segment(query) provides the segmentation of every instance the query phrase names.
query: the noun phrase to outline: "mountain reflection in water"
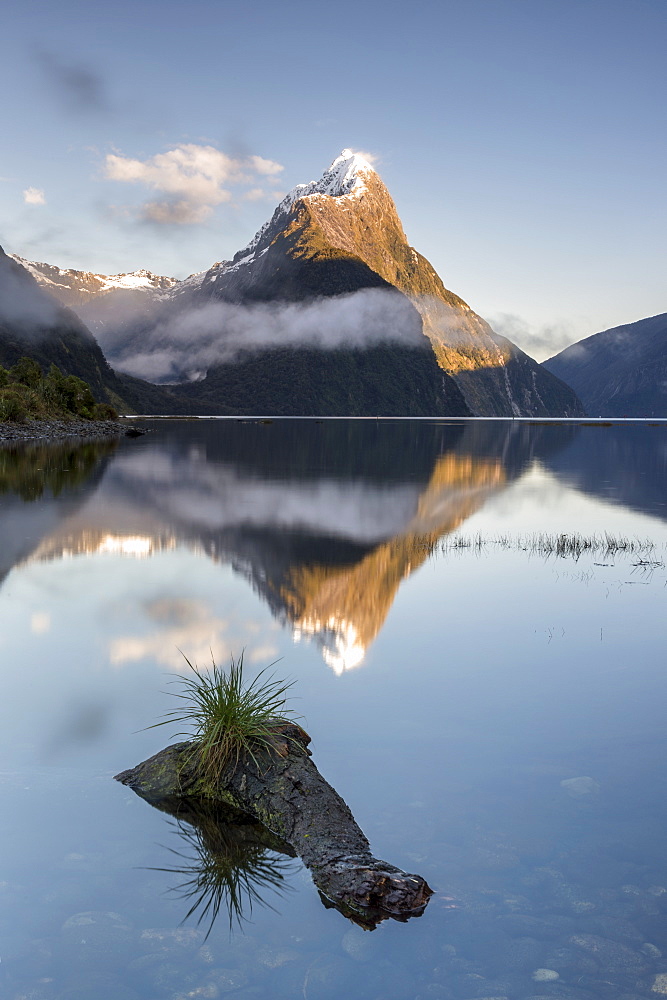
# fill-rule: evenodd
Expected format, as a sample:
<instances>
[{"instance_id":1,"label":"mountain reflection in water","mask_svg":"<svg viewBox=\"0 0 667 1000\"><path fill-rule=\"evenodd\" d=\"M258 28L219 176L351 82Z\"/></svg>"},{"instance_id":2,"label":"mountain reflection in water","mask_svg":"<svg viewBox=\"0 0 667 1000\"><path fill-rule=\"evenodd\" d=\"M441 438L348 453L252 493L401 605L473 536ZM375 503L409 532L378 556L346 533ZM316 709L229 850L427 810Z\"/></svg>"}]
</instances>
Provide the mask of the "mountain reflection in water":
<instances>
[{"instance_id":1,"label":"mountain reflection in water","mask_svg":"<svg viewBox=\"0 0 667 1000\"><path fill-rule=\"evenodd\" d=\"M63 522L83 505L101 479L107 463L117 446L115 441L100 442L14 445L0 449L0 586L13 566L30 556L41 541L58 532Z\"/></svg>"},{"instance_id":2,"label":"mountain reflection in water","mask_svg":"<svg viewBox=\"0 0 667 1000\"><path fill-rule=\"evenodd\" d=\"M146 558L182 544L216 561L231 564L267 602L277 619L291 627L295 638L311 637L320 645L325 662L338 674L359 664L382 627L402 580L423 564L437 542L522 473L536 457L543 459L576 436L575 428L530 429L517 423L384 421L286 422L166 422L154 425L156 432L138 441L123 441L109 462L109 446L101 447L87 485L77 476L76 503L60 503L39 538L34 530L30 555L20 548L17 559L52 560L96 552ZM17 463L16 477L35 478L27 453ZM45 462L41 449L34 462ZM11 531L11 517L2 524Z\"/></svg>"},{"instance_id":3,"label":"mountain reflection in water","mask_svg":"<svg viewBox=\"0 0 667 1000\"><path fill-rule=\"evenodd\" d=\"M184 545L243 574L297 639L310 638L319 644L325 662L339 674L362 663L367 650L382 627L402 580L423 564L437 543L537 461L588 492L611 493L620 450L637 457L637 449L659 447L658 438L634 427L590 428L510 422L335 421L217 422L154 422L154 433L138 441L96 445L39 447L1 453L3 575L15 563L27 559L52 560L96 552L143 558ZM660 513L662 492L644 479L628 481L629 503L640 508L644 494L652 513ZM31 498L38 482L41 501L36 521L23 500ZM653 463L658 479L665 464L664 454ZM594 444L595 461L584 463ZM642 469L652 468L642 453Z\"/></svg>"}]
</instances>

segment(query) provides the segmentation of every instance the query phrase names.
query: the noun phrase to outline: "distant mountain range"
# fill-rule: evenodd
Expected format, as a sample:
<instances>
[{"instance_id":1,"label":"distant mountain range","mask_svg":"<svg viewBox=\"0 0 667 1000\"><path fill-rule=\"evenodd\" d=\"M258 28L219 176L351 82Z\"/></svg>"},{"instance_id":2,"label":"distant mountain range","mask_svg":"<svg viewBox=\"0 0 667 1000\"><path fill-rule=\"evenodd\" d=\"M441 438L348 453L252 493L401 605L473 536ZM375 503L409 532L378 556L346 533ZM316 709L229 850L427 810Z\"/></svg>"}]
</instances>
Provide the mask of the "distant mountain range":
<instances>
[{"instance_id":1,"label":"distant mountain range","mask_svg":"<svg viewBox=\"0 0 667 1000\"><path fill-rule=\"evenodd\" d=\"M152 292L159 293L172 288L180 283L178 279L155 275L151 271L143 270L109 276L71 269L62 269L50 264L29 261L17 255L10 255L13 260L25 268L37 281L43 287L56 297L63 305L77 310L82 319L87 320L96 315L94 311L87 315L87 308L94 301L98 309L100 301L123 295L132 295L142 299Z\"/></svg>"},{"instance_id":2,"label":"distant mountain range","mask_svg":"<svg viewBox=\"0 0 667 1000\"><path fill-rule=\"evenodd\" d=\"M461 299L445 287L430 263L408 244L393 201L375 170L364 158L345 149L319 180L293 188L248 245L233 257L182 281L143 270L108 276L11 258L38 287L66 308L48 334L42 329L38 361L51 360L68 369L62 350L64 329L85 340L85 349L69 350L70 370L86 378L74 365L99 372L93 389L127 411L206 414L574 416L590 414L659 413L665 372L659 317L596 336L611 339L600 355L595 337L582 342L591 353L583 367L576 359L578 344L540 366L508 340L499 336ZM0 361L16 353L7 343L27 345L26 337L9 328L0 303ZM626 356L619 347L619 331L632 340L633 348ZM610 370L609 390L596 386Z\"/></svg>"},{"instance_id":3,"label":"distant mountain range","mask_svg":"<svg viewBox=\"0 0 667 1000\"><path fill-rule=\"evenodd\" d=\"M600 332L569 347L543 364L546 369L573 387L591 416L667 417L667 312L640 321Z\"/></svg>"}]
</instances>

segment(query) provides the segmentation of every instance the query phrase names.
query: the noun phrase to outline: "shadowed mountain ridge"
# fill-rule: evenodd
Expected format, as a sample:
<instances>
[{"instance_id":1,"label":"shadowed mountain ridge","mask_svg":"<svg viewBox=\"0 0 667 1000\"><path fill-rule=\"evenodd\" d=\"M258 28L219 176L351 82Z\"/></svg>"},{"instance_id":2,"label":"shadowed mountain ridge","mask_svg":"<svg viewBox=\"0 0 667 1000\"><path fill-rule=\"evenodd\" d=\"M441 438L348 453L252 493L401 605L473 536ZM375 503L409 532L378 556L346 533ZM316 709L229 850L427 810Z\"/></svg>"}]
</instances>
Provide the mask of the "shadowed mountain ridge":
<instances>
[{"instance_id":1,"label":"shadowed mountain ridge","mask_svg":"<svg viewBox=\"0 0 667 1000\"><path fill-rule=\"evenodd\" d=\"M667 313L658 315L604 331L576 343L543 363L543 367L572 386L576 390L590 416L667 417Z\"/></svg>"}]
</instances>

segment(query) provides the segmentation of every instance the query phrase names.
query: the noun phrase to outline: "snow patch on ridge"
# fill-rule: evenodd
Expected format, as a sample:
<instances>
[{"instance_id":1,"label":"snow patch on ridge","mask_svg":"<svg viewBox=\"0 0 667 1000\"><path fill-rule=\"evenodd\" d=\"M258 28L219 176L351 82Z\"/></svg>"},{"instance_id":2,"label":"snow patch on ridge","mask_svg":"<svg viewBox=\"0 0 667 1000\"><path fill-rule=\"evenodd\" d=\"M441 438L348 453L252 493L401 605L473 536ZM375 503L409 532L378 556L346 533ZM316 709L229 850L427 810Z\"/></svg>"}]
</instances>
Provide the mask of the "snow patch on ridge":
<instances>
[{"instance_id":1,"label":"snow patch on ridge","mask_svg":"<svg viewBox=\"0 0 667 1000\"><path fill-rule=\"evenodd\" d=\"M186 290L191 291L196 290L200 288L207 274L212 270L221 266L220 264L214 264L212 267L199 272L194 273L179 281L175 279L174 285L165 291L163 298L168 299L172 298L176 295L179 295Z\"/></svg>"},{"instance_id":2,"label":"snow patch on ridge","mask_svg":"<svg viewBox=\"0 0 667 1000\"><path fill-rule=\"evenodd\" d=\"M108 276L102 275L95 275L102 283L102 290L108 290L113 288L134 289L166 289L178 284L178 279L156 275L144 268L133 272Z\"/></svg>"},{"instance_id":3,"label":"snow patch on ridge","mask_svg":"<svg viewBox=\"0 0 667 1000\"><path fill-rule=\"evenodd\" d=\"M57 287L65 287L85 293L98 294L115 289L164 291L172 288L179 283L178 279L155 274L145 269L140 269L133 272L111 275L106 275L72 269L64 269L42 262L29 261L15 254L8 255L23 267L42 285ZM65 279L59 282L58 278Z\"/></svg>"}]
</instances>

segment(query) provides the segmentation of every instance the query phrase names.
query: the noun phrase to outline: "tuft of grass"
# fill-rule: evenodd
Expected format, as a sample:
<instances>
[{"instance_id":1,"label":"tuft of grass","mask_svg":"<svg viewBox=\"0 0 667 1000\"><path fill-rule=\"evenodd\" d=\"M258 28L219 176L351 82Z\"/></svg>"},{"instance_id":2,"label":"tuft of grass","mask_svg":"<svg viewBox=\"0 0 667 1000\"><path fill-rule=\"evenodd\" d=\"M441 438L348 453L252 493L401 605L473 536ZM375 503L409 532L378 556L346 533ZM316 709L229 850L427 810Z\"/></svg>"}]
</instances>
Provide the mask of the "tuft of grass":
<instances>
[{"instance_id":1,"label":"tuft of grass","mask_svg":"<svg viewBox=\"0 0 667 1000\"><path fill-rule=\"evenodd\" d=\"M183 690L171 694L182 702L180 706L167 713L164 719L149 728L176 723L185 723L188 729L177 734L194 740L199 773L210 782L217 782L226 768L237 765L241 756L249 755L257 765L257 753L273 747L276 723L296 721L297 717L286 705L287 693L295 682L279 680L268 672L273 664L263 669L250 682L246 682L243 671L243 653L236 661L232 655L228 669L219 666L212 657L211 670L201 671L183 654L191 673L177 680Z\"/></svg>"}]
</instances>

